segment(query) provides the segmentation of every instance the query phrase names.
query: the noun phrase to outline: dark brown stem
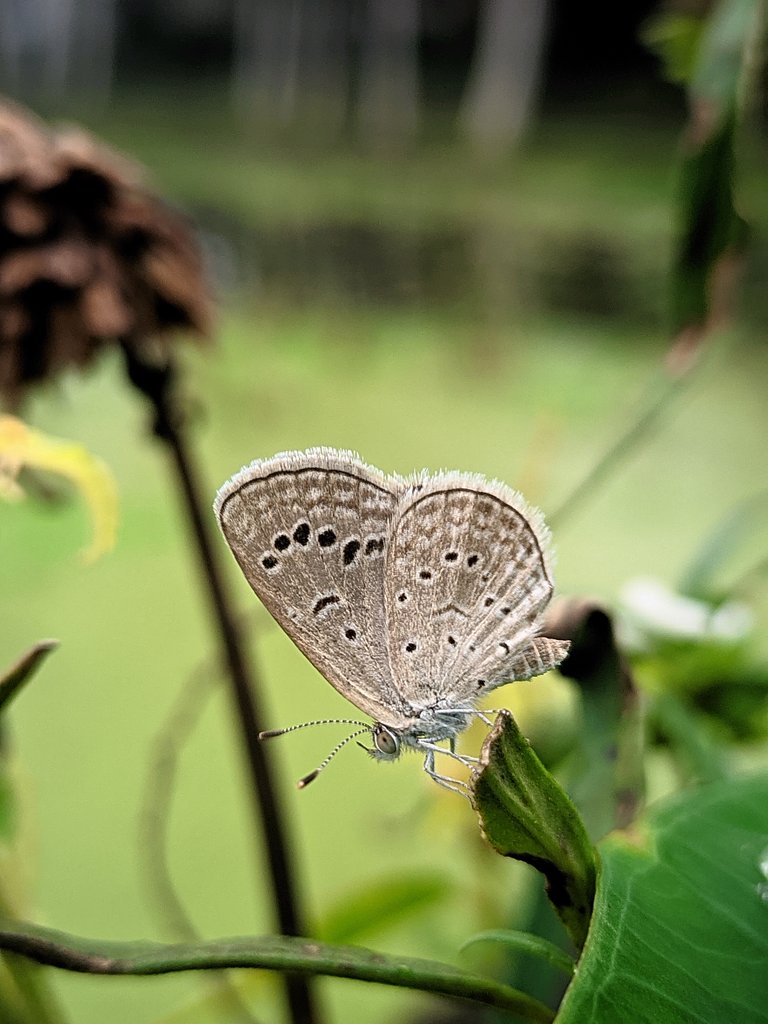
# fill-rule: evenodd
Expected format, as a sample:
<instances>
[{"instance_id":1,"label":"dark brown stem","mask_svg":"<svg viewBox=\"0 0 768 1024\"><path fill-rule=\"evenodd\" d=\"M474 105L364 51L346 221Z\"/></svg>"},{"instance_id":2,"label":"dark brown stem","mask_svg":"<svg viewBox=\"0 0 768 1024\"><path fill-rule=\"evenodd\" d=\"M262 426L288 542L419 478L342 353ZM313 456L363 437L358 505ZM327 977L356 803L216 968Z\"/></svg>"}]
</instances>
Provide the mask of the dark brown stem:
<instances>
[{"instance_id":1,"label":"dark brown stem","mask_svg":"<svg viewBox=\"0 0 768 1024\"><path fill-rule=\"evenodd\" d=\"M174 376L172 364L157 367L145 364L129 346L124 346L130 380L153 404L155 412L154 434L165 442L172 457L185 508L196 545L214 619L223 646L234 707L249 771L255 814L264 842L271 878L270 888L274 896L277 921L280 933L290 936L307 935L307 929L300 913L296 882L289 858L285 822L278 805L270 761L258 737L263 725L252 667L247 664L234 613L230 606L213 548L195 471L173 395ZM295 975L284 975L287 999L293 1024L315 1024L319 1017L307 978Z\"/></svg>"}]
</instances>

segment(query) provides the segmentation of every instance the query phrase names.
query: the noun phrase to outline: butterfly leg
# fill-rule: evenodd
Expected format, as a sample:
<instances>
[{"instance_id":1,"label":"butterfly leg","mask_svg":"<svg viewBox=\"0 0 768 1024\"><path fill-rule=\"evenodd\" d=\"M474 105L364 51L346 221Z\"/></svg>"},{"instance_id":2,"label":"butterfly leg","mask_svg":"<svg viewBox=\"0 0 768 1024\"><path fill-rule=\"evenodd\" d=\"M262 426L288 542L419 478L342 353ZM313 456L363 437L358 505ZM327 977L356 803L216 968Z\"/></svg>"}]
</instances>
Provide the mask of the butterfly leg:
<instances>
[{"instance_id":1,"label":"butterfly leg","mask_svg":"<svg viewBox=\"0 0 768 1024\"><path fill-rule=\"evenodd\" d=\"M463 782L443 775L437 772L435 765L435 749L428 749L426 753L423 767L425 771L436 783L449 790L465 797L469 799L469 786ZM442 748L436 748L438 751Z\"/></svg>"},{"instance_id":2,"label":"butterfly leg","mask_svg":"<svg viewBox=\"0 0 768 1024\"><path fill-rule=\"evenodd\" d=\"M458 713L462 714L473 715L478 718L489 727L492 727L493 723L487 715L497 715L499 710L495 709L484 712L475 708L454 708L444 711L438 709L434 712L437 714L454 714Z\"/></svg>"},{"instance_id":3,"label":"butterfly leg","mask_svg":"<svg viewBox=\"0 0 768 1024\"><path fill-rule=\"evenodd\" d=\"M457 753L454 748L454 743L453 739L449 740L449 747L442 747L425 739L421 739L420 744L421 748L435 753L443 754L452 758L464 766L469 767L479 762L478 758Z\"/></svg>"},{"instance_id":4,"label":"butterfly leg","mask_svg":"<svg viewBox=\"0 0 768 1024\"><path fill-rule=\"evenodd\" d=\"M436 770L435 759L435 753L451 754L450 750L425 741L421 745L426 751L424 763L424 769L430 777L440 785L471 800L471 787L464 781L443 775ZM461 763L469 764L464 758L454 754Z\"/></svg>"},{"instance_id":5,"label":"butterfly leg","mask_svg":"<svg viewBox=\"0 0 768 1024\"><path fill-rule=\"evenodd\" d=\"M453 736L448 739L448 748L436 748L441 752L453 758L465 766L469 766L472 764L479 763L479 759L468 755L462 755L456 752L456 737Z\"/></svg>"}]
</instances>

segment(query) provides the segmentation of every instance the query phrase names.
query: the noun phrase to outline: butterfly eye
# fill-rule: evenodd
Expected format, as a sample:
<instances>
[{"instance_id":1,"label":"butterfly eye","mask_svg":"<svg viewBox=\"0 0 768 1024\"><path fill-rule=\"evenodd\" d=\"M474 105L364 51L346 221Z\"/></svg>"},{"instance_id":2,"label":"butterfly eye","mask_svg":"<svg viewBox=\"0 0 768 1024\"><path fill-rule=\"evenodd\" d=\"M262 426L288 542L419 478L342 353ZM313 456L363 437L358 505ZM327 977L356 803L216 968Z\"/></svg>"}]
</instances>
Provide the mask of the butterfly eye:
<instances>
[{"instance_id":1,"label":"butterfly eye","mask_svg":"<svg viewBox=\"0 0 768 1024\"><path fill-rule=\"evenodd\" d=\"M373 734L374 744L380 753L388 755L396 755L399 751L399 742L398 737L383 725L378 724L374 727Z\"/></svg>"}]
</instances>

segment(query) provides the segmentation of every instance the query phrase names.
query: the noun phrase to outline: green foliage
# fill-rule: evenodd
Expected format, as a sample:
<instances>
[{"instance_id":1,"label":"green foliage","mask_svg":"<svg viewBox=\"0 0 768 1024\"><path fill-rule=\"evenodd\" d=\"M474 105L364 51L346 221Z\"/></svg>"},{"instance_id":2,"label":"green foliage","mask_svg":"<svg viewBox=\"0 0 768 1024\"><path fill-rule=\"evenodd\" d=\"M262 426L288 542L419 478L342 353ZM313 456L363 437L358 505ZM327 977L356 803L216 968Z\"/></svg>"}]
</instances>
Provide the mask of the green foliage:
<instances>
[{"instance_id":1,"label":"green foliage","mask_svg":"<svg viewBox=\"0 0 768 1024\"><path fill-rule=\"evenodd\" d=\"M573 637L570 654L559 670L579 685L582 698L581 730L569 778L570 794L581 812L590 836L595 840L615 828L629 823L638 811L644 793L644 775L640 699L627 662L617 647L612 620L602 608L585 605L577 608L578 619L569 632Z\"/></svg>"},{"instance_id":2,"label":"green foliage","mask_svg":"<svg viewBox=\"0 0 768 1024\"><path fill-rule=\"evenodd\" d=\"M735 645L698 638L657 640L634 663L636 686L607 613L593 606L572 630L573 652L561 671L577 684L583 711L577 748L555 781L508 716L500 716L475 779L475 798L484 832L499 853L530 863L546 876L550 897L581 953L575 974L570 956L537 936L491 926L466 942L478 957L485 942L501 946L522 962L519 988L532 992L530 963L543 963L573 977L556 1018L560 1023L767 1021L765 918L768 782L731 778L736 745L765 735L768 671L746 642ZM221 469L276 447L315 442L318 423L329 443L379 446L374 457L403 470L413 462L415 409L423 426L416 460L444 462L447 434L457 466L494 450L489 438L529 437L537 458L528 472L542 493L588 468L591 425L603 394L627 395L648 360L638 352L651 333L590 323L585 329L551 319L525 323L526 345L520 344L503 303L480 327L440 310L436 315L312 309L308 318L266 302L255 319L247 308L225 328L224 356L206 378L225 393L217 426ZM483 300L518 288L525 308L529 267L569 236L591 270L589 238L605 235L619 256L660 277L658 254L670 219L664 189L667 168L657 139L600 136L601 161L580 165L590 133L580 123L555 139L573 158L553 162L545 132L517 165L462 174L443 151L421 154L415 163L361 165L356 155L326 155L312 161L244 149L228 130L196 160L164 125L151 142L180 194L203 205L226 204L229 216L252 225L336 221L438 231L448 224L476 234ZM448 960L457 943L434 926L449 890L438 870L458 848L448 841L420 873L413 868L357 888L325 916L320 939L250 938L174 946L88 941L7 920L0 947L13 952L24 1007L0 1004L0 1017L28 1024L55 1019L22 957L80 972L131 974L246 968L352 978L466 999L540 1021L552 1020L562 987L546 1006L501 980L426 958L388 955L346 944L425 915L412 940ZM714 281L744 244L747 232L737 209L737 152L746 61L759 5L751 0L722 0L709 20L665 17L648 32L673 79L686 84L692 110L679 179L678 246L670 282L675 332L713 323L719 310ZM584 534L577 588L612 590L639 543L664 570L673 529L661 515L640 514L639 498L652 490L665 495L680 537L703 523L691 479L718 493L739 478L714 479L710 447L754 437L753 413L737 399L715 420L709 399L736 386L763 362L744 345L741 364L721 357L687 427L694 443L648 465L617 516L603 513ZM92 635L132 635L124 600L141 576L146 596L141 636L152 670L113 656L77 668L90 688L110 671L109 707L123 726L131 713L145 721L159 682L179 672L179 662L166 656L168 626L151 602L158 591L175 594L173 627L196 644L198 620L184 617L189 579L165 560L179 534L166 500L148 499L154 465L129 461L123 469L143 482L133 499L147 525L146 538L118 552L109 585L91 595ZM728 594L715 579L728 550L751 531L760 511L758 499L715 532L684 580L683 592L716 603ZM484 920L466 922L466 933L509 918L515 865L497 858L494 872L481 852L473 863L484 888L478 900L464 858L458 871L465 906L486 903ZM641 816L648 746L669 761L678 782L707 781ZM219 762L198 752L194 813L207 822L204 799ZM112 390L101 396L120 459L130 448ZM626 459L630 445L619 443L600 473L587 478L589 500ZM301 806L307 835L318 835L340 804ZM290 678L294 701L305 696L300 666L270 664L270 675ZM368 828L345 846L364 862L378 844ZM541 458L537 443L551 434L569 435L556 458ZM656 413L630 425L629 438L647 441ZM21 546L6 554L25 583L30 573ZM39 651L1 694L13 695L42 655ZM11 807L0 785L0 829L13 830ZM518 234L521 263L506 264L509 237ZM88 896L86 867L70 886ZM131 797L115 792L113 802L122 816ZM226 892L201 885L210 900L226 901ZM59 700L50 716L58 722L71 705ZM94 739L112 747L115 733L100 729ZM525 458L502 454L525 477ZM666 397L680 392L663 370ZM67 808L65 830L82 826ZM539 362L535 374L525 363L534 348ZM684 466L687 484L669 496ZM266 411L254 436L254 407ZM130 934L137 920L126 916L120 924ZM152 110L140 121L151 137ZM451 432L445 410L463 429ZM365 784L351 778L344 795ZM89 659L100 644L81 646ZM77 614L61 600L60 615Z\"/></svg>"},{"instance_id":3,"label":"green foliage","mask_svg":"<svg viewBox=\"0 0 768 1024\"><path fill-rule=\"evenodd\" d=\"M508 712L501 712L484 746L480 766L473 776L473 797L483 833L497 852L532 865L546 877L549 898L579 949L583 944L589 924L595 885L595 861L593 849L578 813L564 791L546 770Z\"/></svg>"},{"instance_id":4,"label":"green foliage","mask_svg":"<svg viewBox=\"0 0 768 1024\"><path fill-rule=\"evenodd\" d=\"M6 707L19 691L33 676L49 653L56 648L58 642L54 640L47 640L39 642L22 655L17 662L4 672L0 679L0 714L4 711Z\"/></svg>"},{"instance_id":5,"label":"green foliage","mask_svg":"<svg viewBox=\"0 0 768 1024\"><path fill-rule=\"evenodd\" d=\"M8 865L17 831L17 800L10 772L5 733L5 716L12 701L33 677L50 652L57 648L57 640L39 641L27 651L9 668L0 675L0 858ZM0 1020L9 1024L51 1024L62 1019L47 986L47 980L36 964L14 958L2 957L0 961ZM7 881L4 877L0 886L0 914L9 915L10 896L8 892Z\"/></svg>"},{"instance_id":6,"label":"green foliage","mask_svg":"<svg viewBox=\"0 0 768 1024\"><path fill-rule=\"evenodd\" d=\"M444 876L433 873L420 872L409 874L405 873L382 879L348 894L326 913L319 931L320 938L333 943L347 943L375 933L443 900L450 891L450 886Z\"/></svg>"},{"instance_id":7,"label":"green foliage","mask_svg":"<svg viewBox=\"0 0 768 1024\"><path fill-rule=\"evenodd\" d=\"M613 1024L620 1020L637 1024L680 1024L685 1021L709 1024L738 1021L742 1024L764 1024L768 1019L768 930L766 926L768 855L768 776L732 779L681 794L652 812L643 827L609 837L600 844L601 867L591 931L577 971L557 1016L557 1024Z\"/></svg>"},{"instance_id":8,"label":"green foliage","mask_svg":"<svg viewBox=\"0 0 768 1024\"><path fill-rule=\"evenodd\" d=\"M747 225L737 211L734 196L734 153L736 117L732 110L702 142L695 138L682 160L679 184L681 229L673 276L672 326L674 331L704 322L713 311L712 276L719 261L731 248L741 249L746 241Z\"/></svg>"},{"instance_id":9,"label":"green foliage","mask_svg":"<svg viewBox=\"0 0 768 1024\"><path fill-rule=\"evenodd\" d=\"M559 947L548 941L526 932L515 931L508 929L495 929L479 933L473 936L462 945L461 952L479 943L491 942L501 944L511 952L531 956L548 963L569 978L573 976L575 969L575 961Z\"/></svg>"},{"instance_id":10,"label":"green foliage","mask_svg":"<svg viewBox=\"0 0 768 1024\"><path fill-rule=\"evenodd\" d=\"M675 331L701 323L718 312L713 277L721 259L731 251L735 253L743 248L747 235L747 224L737 210L735 198L735 142L739 113L740 92L743 87L748 48L753 41L761 4L756 0L720 0L701 33L687 79L691 117L680 174L679 187L680 236L672 279L672 326Z\"/></svg>"},{"instance_id":11,"label":"green foliage","mask_svg":"<svg viewBox=\"0 0 768 1024\"><path fill-rule=\"evenodd\" d=\"M687 83L691 78L696 64L701 37L705 24L704 18L671 11L666 11L651 17L642 29L641 37L645 45L658 56L662 64L664 77L673 83Z\"/></svg>"},{"instance_id":12,"label":"green foliage","mask_svg":"<svg viewBox=\"0 0 768 1024\"><path fill-rule=\"evenodd\" d=\"M727 595L722 581L718 579L738 552L757 537L759 546L765 548L768 538L768 491L761 491L735 505L709 533L696 550L680 582L680 592L706 600L714 600Z\"/></svg>"},{"instance_id":13,"label":"green foliage","mask_svg":"<svg viewBox=\"0 0 768 1024\"><path fill-rule=\"evenodd\" d=\"M46 640L39 642L27 651L11 666L0 675L0 716L4 715L13 700L21 690L33 677L49 653L57 647L57 640ZM9 776L7 752L4 748L3 737L0 731L0 842L8 843L13 839L15 831L15 796L12 783ZM0 722L0 730L4 723Z\"/></svg>"},{"instance_id":14,"label":"green foliage","mask_svg":"<svg viewBox=\"0 0 768 1024\"><path fill-rule=\"evenodd\" d=\"M510 987L447 964L407 957L391 957L356 946L340 946L284 936L227 939L211 942L173 945L145 942L96 942L38 926L0 921L0 948L22 954L39 962L71 970L114 975L154 975L181 971L247 967L350 978L429 991L436 994L448 995L515 1012L528 1021L548 1024L553 1015L545 1006Z\"/></svg>"}]
</instances>

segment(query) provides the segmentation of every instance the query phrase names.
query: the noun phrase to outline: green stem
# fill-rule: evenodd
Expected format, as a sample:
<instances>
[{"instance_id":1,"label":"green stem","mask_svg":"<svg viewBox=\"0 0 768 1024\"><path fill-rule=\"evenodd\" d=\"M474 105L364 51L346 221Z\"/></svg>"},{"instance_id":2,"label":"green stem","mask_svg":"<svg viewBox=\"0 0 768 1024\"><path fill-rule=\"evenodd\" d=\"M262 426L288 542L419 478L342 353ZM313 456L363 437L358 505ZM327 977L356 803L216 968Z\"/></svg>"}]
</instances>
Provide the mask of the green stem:
<instances>
[{"instance_id":1,"label":"green stem","mask_svg":"<svg viewBox=\"0 0 768 1024\"><path fill-rule=\"evenodd\" d=\"M596 489L620 467L652 430L668 407L673 403L687 382L688 372L674 377L662 376L652 384L652 392L640 412L604 453L556 509L547 516L551 528L560 527Z\"/></svg>"},{"instance_id":2,"label":"green stem","mask_svg":"<svg viewBox=\"0 0 768 1024\"><path fill-rule=\"evenodd\" d=\"M111 942L89 940L34 925L0 921L0 947L44 964L75 972L105 975L154 975L190 970L234 968L258 968L290 972L295 975L327 975L415 989L463 999L511 1011L534 1024L549 1024L555 1016L550 1009L524 993L490 979L464 971L451 965L416 958L389 956L355 946L337 946L294 937L276 936L226 939L196 944L167 945L147 942Z\"/></svg>"},{"instance_id":3,"label":"green stem","mask_svg":"<svg viewBox=\"0 0 768 1024\"><path fill-rule=\"evenodd\" d=\"M35 1024L61 1024L65 1018L50 990L47 979L37 965L14 955L4 955L3 962L6 970L21 999L26 1019ZM10 912L2 890L0 890L0 912L4 917ZM9 927L13 928L15 924L8 918L4 918Z\"/></svg>"},{"instance_id":4,"label":"green stem","mask_svg":"<svg viewBox=\"0 0 768 1024\"><path fill-rule=\"evenodd\" d=\"M526 932L508 929L496 929L479 933L468 940L462 945L460 951L465 951L468 947L481 942L493 942L503 945L511 952L533 956L551 965L569 978L573 976L575 968L574 960L558 946L547 940Z\"/></svg>"}]
</instances>

